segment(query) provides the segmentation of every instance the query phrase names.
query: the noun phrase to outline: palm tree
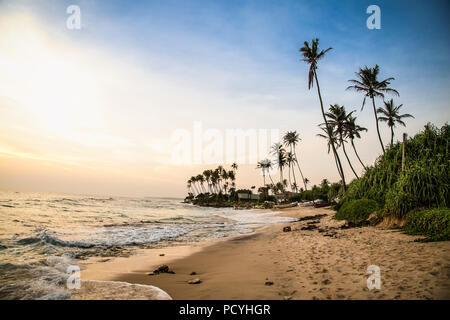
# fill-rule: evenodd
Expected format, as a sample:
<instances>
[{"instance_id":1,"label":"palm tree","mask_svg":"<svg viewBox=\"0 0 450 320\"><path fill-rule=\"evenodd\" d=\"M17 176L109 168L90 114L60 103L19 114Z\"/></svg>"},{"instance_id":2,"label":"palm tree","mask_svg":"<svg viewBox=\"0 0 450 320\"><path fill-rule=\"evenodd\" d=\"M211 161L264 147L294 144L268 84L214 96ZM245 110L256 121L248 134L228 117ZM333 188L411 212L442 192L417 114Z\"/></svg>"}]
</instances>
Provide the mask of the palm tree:
<instances>
[{"instance_id":1,"label":"palm tree","mask_svg":"<svg viewBox=\"0 0 450 320\"><path fill-rule=\"evenodd\" d=\"M274 155L275 156L277 165L280 172L280 182L284 181L283 180L283 169L286 165L286 151L283 147L281 143L275 143L272 147L272 155Z\"/></svg>"},{"instance_id":2,"label":"palm tree","mask_svg":"<svg viewBox=\"0 0 450 320\"><path fill-rule=\"evenodd\" d=\"M328 151L327 149L328 155L330 152L333 144L337 146L335 147L339 147L339 143L338 138L335 131L332 129L330 125L328 131L325 127L325 124L323 123L319 125L320 129L325 133L323 134L317 134L317 136L321 137L327 140L327 145ZM335 162L338 172L341 177L343 176L343 172L341 173L340 169L339 164L336 157L335 158Z\"/></svg>"},{"instance_id":3,"label":"palm tree","mask_svg":"<svg viewBox=\"0 0 450 320\"><path fill-rule=\"evenodd\" d=\"M193 194L195 197L195 191L192 187L192 181L190 178L187 182L187 184L188 192L189 192Z\"/></svg>"},{"instance_id":4,"label":"palm tree","mask_svg":"<svg viewBox=\"0 0 450 320\"><path fill-rule=\"evenodd\" d=\"M310 65L308 77L308 89L312 88L315 80L320 103L322 115L325 123L328 136L331 137L333 133L328 132L329 126L326 118L317 75L317 66L318 62L331 48L326 49L319 52L318 44L319 40L318 38L312 40L310 48L308 41L304 41L304 46L299 50L303 55L303 61ZM338 171L341 177L344 191L346 190L346 185L341 162L335 146L333 140L330 138L331 145L335 159L335 160L338 165Z\"/></svg>"},{"instance_id":5,"label":"palm tree","mask_svg":"<svg viewBox=\"0 0 450 320\"><path fill-rule=\"evenodd\" d=\"M346 121L345 126L346 135L350 140L354 151L357 157L364 169L367 169L363 162L361 160L358 153L357 152L354 143L354 139L357 138L361 138L360 132L365 131L367 131L367 129L356 124L356 117L350 116L349 116Z\"/></svg>"},{"instance_id":6,"label":"palm tree","mask_svg":"<svg viewBox=\"0 0 450 320\"><path fill-rule=\"evenodd\" d=\"M371 98L376 122L376 127L379 140L382 148L383 154L385 153L385 149L380 135L379 126L376 108L375 103L375 97L379 97L384 98L384 93L390 93L395 94L399 97L399 93L395 89L389 88L390 81L395 80L393 77L391 77L381 81L378 81L377 77L379 73L379 66L377 65L373 68L368 68L366 65L364 68L360 68L356 75L358 79L356 80L352 79L348 81L354 84L346 88L349 89L364 93L364 98L361 110L363 109L367 97Z\"/></svg>"},{"instance_id":7,"label":"palm tree","mask_svg":"<svg viewBox=\"0 0 450 320\"><path fill-rule=\"evenodd\" d=\"M231 167L233 170L235 174L236 174L238 167L239 166L235 163L234 162L231 166Z\"/></svg>"},{"instance_id":8,"label":"palm tree","mask_svg":"<svg viewBox=\"0 0 450 320\"><path fill-rule=\"evenodd\" d=\"M196 190L197 195L200 194L199 189L198 191L198 186L196 185L197 179L195 176L193 176L190 178L193 188L194 186L195 192Z\"/></svg>"},{"instance_id":9,"label":"palm tree","mask_svg":"<svg viewBox=\"0 0 450 320\"><path fill-rule=\"evenodd\" d=\"M266 186L265 177L266 165L264 161L264 160L257 162L257 166L256 169L261 169L263 177L263 182L265 188Z\"/></svg>"},{"instance_id":10,"label":"palm tree","mask_svg":"<svg viewBox=\"0 0 450 320\"><path fill-rule=\"evenodd\" d=\"M392 98L389 102L384 101L385 108L378 108L376 112L382 115L378 119L383 122L387 122L387 124L390 128L391 132L391 146L393 145L394 129L397 123L406 127L406 124L401 119L408 118L415 118L410 114L399 114L400 108L404 105L402 104L395 106Z\"/></svg>"},{"instance_id":11,"label":"palm tree","mask_svg":"<svg viewBox=\"0 0 450 320\"><path fill-rule=\"evenodd\" d=\"M299 171L301 175L303 182L305 186L305 190L307 190L306 185L304 182L304 177L301 169L299 163L296 153L296 146L301 140L298 133L295 131L289 131L284 135L283 140L285 145L290 147L291 152L295 153L294 154L294 160L297 165ZM294 181L295 179L295 172L294 174Z\"/></svg>"},{"instance_id":12,"label":"palm tree","mask_svg":"<svg viewBox=\"0 0 450 320\"><path fill-rule=\"evenodd\" d=\"M305 177L305 179L304 180L306 185L311 181L309 179Z\"/></svg>"},{"instance_id":13,"label":"palm tree","mask_svg":"<svg viewBox=\"0 0 450 320\"><path fill-rule=\"evenodd\" d=\"M291 167L294 168L295 158L293 152L289 151L286 154L286 161L289 169L288 172L289 185L290 185L292 189L291 175ZM292 172L292 174L294 179L294 183L296 183L295 173L293 169Z\"/></svg>"},{"instance_id":14,"label":"palm tree","mask_svg":"<svg viewBox=\"0 0 450 320\"><path fill-rule=\"evenodd\" d=\"M211 187L210 182L211 174L212 174L211 170L204 170L203 172L203 176L204 176L208 186L208 192L211 193Z\"/></svg>"},{"instance_id":15,"label":"palm tree","mask_svg":"<svg viewBox=\"0 0 450 320\"><path fill-rule=\"evenodd\" d=\"M199 183L200 182L201 189L203 192L204 194L205 192L204 185L203 185L205 180L204 176L202 174L198 174L200 175L197 175L196 179Z\"/></svg>"},{"instance_id":16,"label":"palm tree","mask_svg":"<svg viewBox=\"0 0 450 320\"><path fill-rule=\"evenodd\" d=\"M337 104L333 105L330 105L329 112L326 113L326 117L329 119L329 123L333 128L336 133L340 143L343 149L344 154L355 176L359 179L359 177L354 169L348 156L346 152L345 145L345 139L344 139L346 135L345 124L347 121L348 117L352 115L353 111L347 114L344 106L340 106Z\"/></svg>"}]
</instances>

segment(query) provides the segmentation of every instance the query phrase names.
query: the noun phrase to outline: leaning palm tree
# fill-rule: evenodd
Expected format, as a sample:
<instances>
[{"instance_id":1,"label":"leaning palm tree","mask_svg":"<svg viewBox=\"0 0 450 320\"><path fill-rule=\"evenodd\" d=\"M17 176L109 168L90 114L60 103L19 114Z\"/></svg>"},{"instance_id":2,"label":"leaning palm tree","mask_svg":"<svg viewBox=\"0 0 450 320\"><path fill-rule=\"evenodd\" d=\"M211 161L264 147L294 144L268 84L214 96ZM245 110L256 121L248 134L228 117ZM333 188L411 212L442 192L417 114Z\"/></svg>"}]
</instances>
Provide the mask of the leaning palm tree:
<instances>
[{"instance_id":1,"label":"leaning palm tree","mask_svg":"<svg viewBox=\"0 0 450 320\"><path fill-rule=\"evenodd\" d=\"M384 80L380 81L377 79L379 72L379 66L377 65L373 68L368 68L366 65L364 68L360 68L358 72L355 73L358 79L356 80L352 79L348 81L354 84L346 88L349 89L364 93L364 98L361 110L364 108L365 102L367 97L371 98L376 122L376 127L379 140L384 155L385 149L380 135L379 126L376 108L375 103L375 97L379 97L384 98L384 93L391 93L399 96L399 93L395 89L389 88L390 81L395 80L393 77L388 78Z\"/></svg>"},{"instance_id":2,"label":"leaning palm tree","mask_svg":"<svg viewBox=\"0 0 450 320\"><path fill-rule=\"evenodd\" d=\"M354 141L355 138L361 138L360 132L365 131L367 131L367 129L356 124L356 117L350 116L346 119L345 128L347 138L349 138L354 151L359 161L365 170L366 169L367 169L363 162L361 160L355 146Z\"/></svg>"},{"instance_id":3,"label":"leaning palm tree","mask_svg":"<svg viewBox=\"0 0 450 320\"><path fill-rule=\"evenodd\" d=\"M325 127L325 124L323 123L319 125L320 129L325 133L323 134L318 134L316 135L327 140L327 145L328 151L327 149L328 154L329 154L333 145L335 145L337 149L339 146L339 141L335 131L334 131L330 125L329 126L328 131ZM343 176L343 172L340 171L339 163L338 162L336 156L335 158L335 162L338 172L341 177Z\"/></svg>"},{"instance_id":4,"label":"leaning palm tree","mask_svg":"<svg viewBox=\"0 0 450 320\"><path fill-rule=\"evenodd\" d=\"M204 176L202 174L198 174L200 175L197 175L196 179L200 184L202 192L203 193L205 193L206 192L204 188L204 184L205 180Z\"/></svg>"},{"instance_id":5,"label":"leaning palm tree","mask_svg":"<svg viewBox=\"0 0 450 320\"><path fill-rule=\"evenodd\" d=\"M283 180L283 169L286 165L287 164L286 155L286 151L283 147L281 143L275 143L272 147L272 155L275 156L276 162L277 165L280 172L280 182L284 181Z\"/></svg>"},{"instance_id":6,"label":"leaning palm tree","mask_svg":"<svg viewBox=\"0 0 450 320\"><path fill-rule=\"evenodd\" d=\"M203 173L203 175L206 181L208 188L208 192L211 193L211 187L210 182L211 174L212 174L211 170L204 170Z\"/></svg>"},{"instance_id":7,"label":"leaning palm tree","mask_svg":"<svg viewBox=\"0 0 450 320\"><path fill-rule=\"evenodd\" d=\"M378 108L376 112L382 115L378 119L383 122L387 122L387 124L390 128L391 132L391 146L393 145L394 129L397 123L406 127L406 124L401 119L408 118L415 118L410 114L399 114L400 108L404 105L402 104L395 106L392 98L389 102L384 101L385 108Z\"/></svg>"},{"instance_id":8,"label":"leaning palm tree","mask_svg":"<svg viewBox=\"0 0 450 320\"><path fill-rule=\"evenodd\" d=\"M289 184L291 187L292 189L291 172L291 168L293 169L295 160L293 152L289 151L286 154L286 162L288 166L288 176ZM292 169L292 173L294 180L295 184L296 182L295 173Z\"/></svg>"},{"instance_id":9,"label":"leaning palm tree","mask_svg":"<svg viewBox=\"0 0 450 320\"><path fill-rule=\"evenodd\" d=\"M329 110L330 111L326 113L326 117L329 119L328 123L332 126L334 131L335 131L343 150L345 156L348 162L350 167L357 179L359 179L359 177L354 169L346 151L345 146L345 140L346 134L345 125L348 119L354 111L347 114L344 106L340 106L337 104L330 106Z\"/></svg>"},{"instance_id":10,"label":"leaning palm tree","mask_svg":"<svg viewBox=\"0 0 450 320\"><path fill-rule=\"evenodd\" d=\"M300 48L300 51L303 55L303 61L310 65L308 77L308 89L312 88L315 80L320 103L322 115L324 120L327 132L326 132L329 137L332 136L332 132L328 132L329 126L326 118L319 84L317 74L317 65L319 60L324 57L325 53L326 53L333 48L329 48L325 50L319 51L318 45L319 39L312 39L311 48L306 40L304 43L304 47ZM330 138L331 146L335 160L338 165L338 172L341 177L344 191L346 190L346 185L341 162L334 143L332 139Z\"/></svg>"},{"instance_id":11,"label":"leaning palm tree","mask_svg":"<svg viewBox=\"0 0 450 320\"><path fill-rule=\"evenodd\" d=\"M285 145L290 147L291 152L295 153L294 154L294 160L301 175L303 182L305 186L305 190L307 190L306 185L304 182L304 177L301 169L299 163L296 153L296 146L301 140L299 134L295 131L289 131L284 135L283 140ZM295 177L295 173L292 174L294 174L294 181L296 180ZM293 166L292 170L294 171Z\"/></svg>"}]
</instances>

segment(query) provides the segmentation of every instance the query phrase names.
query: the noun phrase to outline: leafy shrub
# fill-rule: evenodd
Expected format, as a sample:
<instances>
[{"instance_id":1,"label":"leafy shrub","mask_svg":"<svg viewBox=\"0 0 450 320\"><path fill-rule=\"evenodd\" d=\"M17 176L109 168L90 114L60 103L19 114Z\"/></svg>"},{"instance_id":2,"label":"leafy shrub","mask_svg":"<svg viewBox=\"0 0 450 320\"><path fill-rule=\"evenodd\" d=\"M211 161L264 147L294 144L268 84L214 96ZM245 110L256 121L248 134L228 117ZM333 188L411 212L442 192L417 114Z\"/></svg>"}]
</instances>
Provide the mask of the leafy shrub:
<instances>
[{"instance_id":1,"label":"leafy shrub","mask_svg":"<svg viewBox=\"0 0 450 320\"><path fill-rule=\"evenodd\" d=\"M450 207L450 201L450 156L448 147L450 140L450 128L448 124L439 129L428 123L424 130L406 142L406 152L405 171L401 173L402 146L399 142L387 149L385 154L377 159L375 166L369 167L361 178L353 181L348 187L347 191L340 204L341 205L356 199L369 199L377 201L385 213L391 214L399 218L404 218L408 212L418 207Z\"/></svg>"},{"instance_id":2,"label":"leafy shrub","mask_svg":"<svg viewBox=\"0 0 450 320\"><path fill-rule=\"evenodd\" d=\"M275 196L266 194L267 193L261 193L259 196L259 202L269 201L276 202L276 200Z\"/></svg>"},{"instance_id":3,"label":"leafy shrub","mask_svg":"<svg viewBox=\"0 0 450 320\"><path fill-rule=\"evenodd\" d=\"M450 240L450 208L437 208L428 210L408 213L406 217L406 224L404 228L405 233L413 235L424 235L428 237L419 241L439 241Z\"/></svg>"},{"instance_id":4,"label":"leafy shrub","mask_svg":"<svg viewBox=\"0 0 450 320\"><path fill-rule=\"evenodd\" d=\"M358 200L353 200L342 205L336 215L335 214L335 219L339 220L343 220L358 221L367 219L371 213L375 212L378 208L378 204L376 201L367 199L362 199Z\"/></svg>"}]
</instances>

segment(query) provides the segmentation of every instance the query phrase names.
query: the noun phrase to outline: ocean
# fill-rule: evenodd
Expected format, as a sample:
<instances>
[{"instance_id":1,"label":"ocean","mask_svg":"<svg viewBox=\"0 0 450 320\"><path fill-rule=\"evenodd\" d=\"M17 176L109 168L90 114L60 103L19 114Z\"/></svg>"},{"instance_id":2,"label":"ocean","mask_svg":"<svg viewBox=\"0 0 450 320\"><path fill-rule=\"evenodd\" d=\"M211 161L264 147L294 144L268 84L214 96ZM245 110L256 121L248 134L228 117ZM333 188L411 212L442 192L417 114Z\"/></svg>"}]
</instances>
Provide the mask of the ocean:
<instances>
[{"instance_id":1,"label":"ocean","mask_svg":"<svg viewBox=\"0 0 450 320\"><path fill-rule=\"evenodd\" d=\"M0 192L0 299L68 299L71 295L70 291L63 288L67 278L67 267L76 261L94 257L129 256L138 248L149 248L189 243L238 235L252 232L258 226L293 221L291 218L277 216L275 212L252 210L235 210L231 208L206 208L183 203L181 199L144 197L145 198L117 197L105 197L48 193L14 192Z\"/></svg>"}]
</instances>

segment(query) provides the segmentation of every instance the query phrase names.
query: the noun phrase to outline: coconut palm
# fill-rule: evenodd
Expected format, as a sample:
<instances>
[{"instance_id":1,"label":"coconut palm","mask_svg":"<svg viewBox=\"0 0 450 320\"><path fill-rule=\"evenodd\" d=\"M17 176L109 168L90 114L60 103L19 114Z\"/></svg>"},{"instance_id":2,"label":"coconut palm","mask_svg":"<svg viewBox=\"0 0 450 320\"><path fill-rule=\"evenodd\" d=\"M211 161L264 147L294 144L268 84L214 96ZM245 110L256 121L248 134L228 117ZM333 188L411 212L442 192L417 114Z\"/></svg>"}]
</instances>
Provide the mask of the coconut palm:
<instances>
[{"instance_id":1,"label":"coconut palm","mask_svg":"<svg viewBox=\"0 0 450 320\"><path fill-rule=\"evenodd\" d=\"M283 169L286 165L287 164L286 159L286 151L281 143L276 143L272 146L272 150L271 152L274 157L275 155L276 163L280 172L280 182L284 181L283 180Z\"/></svg>"},{"instance_id":2,"label":"coconut palm","mask_svg":"<svg viewBox=\"0 0 450 320\"><path fill-rule=\"evenodd\" d=\"M298 133L295 131L289 131L284 135L283 140L285 145L290 147L291 152L295 153L294 154L294 160L297 165L299 171L301 175L304 184L304 177L301 169L299 163L296 153L296 146L301 140ZM294 181L296 180L295 177L295 172L294 175ZM305 190L307 190L306 185L305 183Z\"/></svg>"},{"instance_id":3,"label":"coconut palm","mask_svg":"<svg viewBox=\"0 0 450 320\"><path fill-rule=\"evenodd\" d=\"M377 113L381 115L378 119L382 122L387 122L387 124L390 128L391 132L391 146L393 145L394 129L397 123L406 127L406 124L401 119L408 118L415 118L410 114L399 114L400 108L404 105L402 104L395 106L392 98L389 102L384 101L385 108L378 108Z\"/></svg>"},{"instance_id":4,"label":"coconut palm","mask_svg":"<svg viewBox=\"0 0 450 320\"><path fill-rule=\"evenodd\" d=\"M380 70L378 64L373 68L368 68L366 65L364 68L360 68L358 72L356 72L357 80L352 79L348 81L354 84L346 88L354 90L358 92L364 92L364 97L361 111L364 107L367 96L372 100L373 110L375 116L377 133L382 149L384 155L385 149L380 135L379 126L376 108L375 103L375 98L378 97L384 98L384 93L391 93L399 96L399 93L395 89L389 88L390 82L395 79L391 77L381 81L380 82L377 78Z\"/></svg>"},{"instance_id":5,"label":"coconut palm","mask_svg":"<svg viewBox=\"0 0 450 320\"><path fill-rule=\"evenodd\" d=\"M262 171L263 179L263 183L264 187L266 187L265 176L266 169L266 165L264 161L264 160L257 162L257 166L256 169L260 169Z\"/></svg>"},{"instance_id":6,"label":"coconut palm","mask_svg":"<svg viewBox=\"0 0 450 320\"><path fill-rule=\"evenodd\" d=\"M363 162L361 160L357 151L355 147L354 140L356 138L361 138L360 132L365 131L367 131L367 129L356 124L356 117L354 117L350 115L347 119L345 125L346 136L350 139L353 149L359 161L365 170L366 169L367 169Z\"/></svg>"},{"instance_id":7,"label":"coconut palm","mask_svg":"<svg viewBox=\"0 0 450 320\"><path fill-rule=\"evenodd\" d=\"M197 180L200 184L200 188L201 186L202 193L205 193L204 184L205 179L203 175L201 174L200 174L196 176L196 182Z\"/></svg>"},{"instance_id":8,"label":"coconut palm","mask_svg":"<svg viewBox=\"0 0 450 320\"><path fill-rule=\"evenodd\" d=\"M296 179L294 170L295 158L294 153L290 151L289 150L286 154L286 162L289 168L288 173L289 184L291 187L292 189L291 172L291 167L292 169L292 174L294 179L294 183L296 183Z\"/></svg>"},{"instance_id":9,"label":"coconut palm","mask_svg":"<svg viewBox=\"0 0 450 320\"><path fill-rule=\"evenodd\" d=\"M328 118L328 122L330 126L332 126L334 131L335 131L343 150L345 156L355 176L359 179L359 177L354 169L346 151L345 146L345 142L346 132L345 125L347 121L348 117L350 117L354 111L347 114L344 106L340 106L337 104L333 105L330 105L329 112L326 113L326 117Z\"/></svg>"},{"instance_id":10,"label":"coconut palm","mask_svg":"<svg viewBox=\"0 0 450 320\"><path fill-rule=\"evenodd\" d=\"M325 127L325 124L323 123L319 125L320 129L325 133L323 134L317 134L317 136L321 137L327 140L327 148L328 148L327 152L330 153L333 144L334 145L335 145L337 149L339 146L339 141L335 131L332 129L330 125L328 131ZM343 176L343 171L341 174L339 164L336 157L335 158L335 162L338 172L341 177Z\"/></svg>"},{"instance_id":11,"label":"coconut palm","mask_svg":"<svg viewBox=\"0 0 450 320\"><path fill-rule=\"evenodd\" d=\"M308 89L312 88L315 80L321 108L322 115L325 123L328 136L331 137L333 132L328 132L329 127L327 121L325 114L320 88L317 75L317 67L318 61L324 57L325 53L326 53L333 48L327 48L329 49L319 51L318 45L319 39L312 39L311 47L307 41L304 42L304 46L299 50L303 55L303 61L310 65L308 76ZM341 162L334 143L330 137L331 146L335 160L338 165L338 172L341 177L344 191L346 190L346 185Z\"/></svg>"},{"instance_id":12,"label":"coconut palm","mask_svg":"<svg viewBox=\"0 0 450 320\"><path fill-rule=\"evenodd\" d=\"M210 182L211 174L212 174L211 170L204 170L203 172L203 176L204 176L207 183L208 188L208 192L211 193L211 187Z\"/></svg>"}]
</instances>

